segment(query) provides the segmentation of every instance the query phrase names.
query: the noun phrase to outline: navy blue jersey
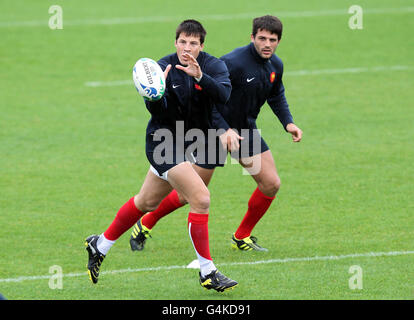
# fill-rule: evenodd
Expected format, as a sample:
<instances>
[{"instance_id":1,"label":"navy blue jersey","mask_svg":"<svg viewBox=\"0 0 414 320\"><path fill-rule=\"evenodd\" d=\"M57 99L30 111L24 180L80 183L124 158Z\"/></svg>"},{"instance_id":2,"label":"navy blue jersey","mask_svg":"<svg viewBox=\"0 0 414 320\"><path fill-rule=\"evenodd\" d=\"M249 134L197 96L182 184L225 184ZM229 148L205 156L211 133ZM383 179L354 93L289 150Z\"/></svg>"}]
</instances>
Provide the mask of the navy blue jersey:
<instances>
[{"instance_id":1,"label":"navy blue jersey","mask_svg":"<svg viewBox=\"0 0 414 320\"><path fill-rule=\"evenodd\" d=\"M225 125L222 115L217 111L216 104L221 103L226 103L230 95L231 89L231 85L227 68L224 62L204 52L200 52L197 61L203 73L202 79L198 82L192 77L188 75L183 71L175 68L175 66L180 63L176 53L164 57L157 61L163 71L170 63L172 66L167 76L165 93L161 100L154 102L146 101L146 105L152 116L147 127L147 134L151 133L160 128L166 128L175 131L176 121L184 121L184 127L185 131L193 128L197 128L205 131L210 128L219 129Z\"/></svg>"},{"instance_id":2,"label":"navy blue jersey","mask_svg":"<svg viewBox=\"0 0 414 320\"><path fill-rule=\"evenodd\" d=\"M221 105L217 107L224 117L228 126L226 127L222 125L225 129L231 128L239 130L246 128L256 128L256 120L262 106L267 101L269 105L286 130L286 125L294 122L287 103L284 92L285 91L282 80L283 70L283 64L280 58L274 55L269 59L263 59L257 52L252 42L249 45L238 48L220 58L225 62L229 71L232 88L231 96L226 105Z\"/></svg>"}]
</instances>

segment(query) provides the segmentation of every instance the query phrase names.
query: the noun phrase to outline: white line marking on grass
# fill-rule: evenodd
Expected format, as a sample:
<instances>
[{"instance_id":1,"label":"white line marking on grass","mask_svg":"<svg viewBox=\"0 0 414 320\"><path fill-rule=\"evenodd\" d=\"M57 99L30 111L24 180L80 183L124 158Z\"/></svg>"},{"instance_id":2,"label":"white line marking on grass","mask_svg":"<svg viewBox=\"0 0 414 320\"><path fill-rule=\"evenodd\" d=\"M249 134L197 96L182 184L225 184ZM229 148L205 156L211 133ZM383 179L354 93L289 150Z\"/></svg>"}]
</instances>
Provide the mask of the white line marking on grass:
<instances>
[{"instance_id":1,"label":"white line marking on grass","mask_svg":"<svg viewBox=\"0 0 414 320\"><path fill-rule=\"evenodd\" d=\"M392 251L390 252L377 252L359 253L343 255L316 256L312 257L285 258L281 259L274 259L245 262L232 262L215 264L219 266L255 265L261 264L286 263L302 262L323 261L332 261L353 258L366 258L377 257L398 256L414 254L414 251ZM150 271L158 271L178 269L185 269L189 266L176 266L164 266L132 269L132 268L108 271L102 271L100 275L107 274L132 273ZM39 276L24 276L13 278L0 279L0 282L20 282L34 280L50 279L53 275L41 275ZM87 277L87 271L79 273L71 273L63 274L63 277Z\"/></svg>"},{"instance_id":2,"label":"white line marking on grass","mask_svg":"<svg viewBox=\"0 0 414 320\"><path fill-rule=\"evenodd\" d=\"M350 74L372 72L402 71L407 70L414 70L414 66L397 65L393 66L386 66L368 67L342 68L329 69L309 70L287 71L283 74L286 76L304 76L313 75L336 74ZM95 81L85 82L84 85L88 87L107 87L129 85L133 85L133 80L116 80L114 81Z\"/></svg>"},{"instance_id":3,"label":"white line marking on grass","mask_svg":"<svg viewBox=\"0 0 414 320\"><path fill-rule=\"evenodd\" d=\"M84 85L88 87L99 87L116 86L129 85L133 84L133 80L117 80L115 81L95 81L85 82L85 84Z\"/></svg>"},{"instance_id":4,"label":"white line marking on grass","mask_svg":"<svg viewBox=\"0 0 414 320\"><path fill-rule=\"evenodd\" d=\"M157 23L178 22L188 17L182 15L178 16L158 16L136 17L119 17L95 19L69 20L64 20L64 27L71 26L104 25L119 25L132 24ZM282 18L299 18L344 15L349 15L347 7L343 9L320 10L314 11L288 11L270 12ZM194 16L193 18L204 21L212 20L217 21L243 19L249 19L269 13L261 12L254 13L219 14L210 14ZM0 27L48 27L48 19L43 20L21 21L0 21ZM414 7L402 7L398 8L367 8L363 10L364 14L389 14L412 13L414 12Z\"/></svg>"},{"instance_id":5,"label":"white line marking on grass","mask_svg":"<svg viewBox=\"0 0 414 320\"><path fill-rule=\"evenodd\" d=\"M343 255L319 256L309 257L289 258L277 259L263 260L248 262L241 262L225 263L217 264L222 266L237 265L252 265L259 264L280 263L301 262L322 261L339 260L351 258L368 257L366 258L375 257L394 256L407 255L414 254L414 251L394 251L390 252L379 252L359 253L353 254Z\"/></svg>"},{"instance_id":6,"label":"white line marking on grass","mask_svg":"<svg viewBox=\"0 0 414 320\"><path fill-rule=\"evenodd\" d=\"M366 67L362 67L335 69L330 69L310 70L288 71L284 73L285 75L292 76L320 75L325 74L333 74L356 73L374 72L395 71L401 71L414 69L414 67L401 65L396 65L394 66L388 66Z\"/></svg>"}]
</instances>

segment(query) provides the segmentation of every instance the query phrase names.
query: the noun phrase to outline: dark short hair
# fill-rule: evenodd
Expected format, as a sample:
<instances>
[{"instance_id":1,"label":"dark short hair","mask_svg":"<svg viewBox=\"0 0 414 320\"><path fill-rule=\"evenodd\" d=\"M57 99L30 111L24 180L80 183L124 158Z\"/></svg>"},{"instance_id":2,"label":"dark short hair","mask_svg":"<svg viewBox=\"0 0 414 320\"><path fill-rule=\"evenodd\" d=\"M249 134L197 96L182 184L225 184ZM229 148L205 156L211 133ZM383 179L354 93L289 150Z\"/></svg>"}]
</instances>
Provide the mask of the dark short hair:
<instances>
[{"instance_id":1,"label":"dark short hair","mask_svg":"<svg viewBox=\"0 0 414 320\"><path fill-rule=\"evenodd\" d=\"M255 37L258 31L261 30L265 30L271 32L269 33L277 34L280 41L282 34L283 27L282 23L277 17L269 15L265 15L265 16L255 18L253 21L253 28L252 33L254 37Z\"/></svg>"},{"instance_id":2,"label":"dark short hair","mask_svg":"<svg viewBox=\"0 0 414 320\"><path fill-rule=\"evenodd\" d=\"M206 33L207 33L201 23L195 20L190 19L188 20L184 20L184 21L180 23L176 30L176 40L178 39L181 33L183 33L187 35L188 36L195 36L200 38L200 43L203 44L205 39Z\"/></svg>"}]
</instances>

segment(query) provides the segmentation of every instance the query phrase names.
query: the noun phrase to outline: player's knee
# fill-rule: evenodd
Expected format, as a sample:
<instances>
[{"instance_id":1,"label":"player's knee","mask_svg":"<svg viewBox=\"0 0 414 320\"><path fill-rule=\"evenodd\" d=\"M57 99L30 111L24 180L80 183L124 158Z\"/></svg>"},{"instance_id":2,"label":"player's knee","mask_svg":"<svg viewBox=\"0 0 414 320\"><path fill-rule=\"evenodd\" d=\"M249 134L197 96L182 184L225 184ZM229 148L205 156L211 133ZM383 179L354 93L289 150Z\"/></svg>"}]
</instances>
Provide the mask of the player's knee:
<instances>
[{"instance_id":1,"label":"player's knee","mask_svg":"<svg viewBox=\"0 0 414 320\"><path fill-rule=\"evenodd\" d=\"M160 202L157 200L149 198L146 199L138 198L135 203L137 208L142 211L145 212L150 212L156 210Z\"/></svg>"},{"instance_id":2,"label":"player's knee","mask_svg":"<svg viewBox=\"0 0 414 320\"><path fill-rule=\"evenodd\" d=\"M206 189L199 192L194 192L194 193L189 200L190 206L199 210L200 211L206 211L209 209L210 203L210 194L207 188Z\"/></svg>"},{"instance_id":3,"label":"player's knee","mask_svg":"<svg viewBox=\"0 0 414 320\"><path fill-rule=\"evenodd\" d=\"M277 175L263 182L259 189L266 195L272 197L276 195L276 194L279 190L281 186L281 181L278 175Z\"/></svg>"},{"instance_id":4,"label":"player's knee","mask_svg":"<svg viewBox=\"0 0 414 320\"><path fill-rule=\"evenodd\" d=\"M274 181L273 184L274 189L276 192L276 194L279 190L281 186L281 180L279 176L277 176Z\"/></svg>"}]
</instances>

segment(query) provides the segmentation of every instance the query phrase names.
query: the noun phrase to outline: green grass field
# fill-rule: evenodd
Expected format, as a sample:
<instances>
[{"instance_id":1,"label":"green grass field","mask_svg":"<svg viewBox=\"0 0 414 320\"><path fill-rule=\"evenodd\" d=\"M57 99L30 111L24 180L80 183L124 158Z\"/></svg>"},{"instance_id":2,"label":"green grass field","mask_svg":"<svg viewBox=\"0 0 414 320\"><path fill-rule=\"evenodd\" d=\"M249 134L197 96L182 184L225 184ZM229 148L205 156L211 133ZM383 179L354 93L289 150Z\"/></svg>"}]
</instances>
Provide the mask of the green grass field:
<instances>
[{"instance_id":1,"label":"green grass field","mask_svg":"<svg viewBox=\"0 0 414 320\"><path fill-rule=\"evenodd\" d=\"M0 291L7 299L186 299L203 300L226 299L414 299L414 183L414 62L414 9L412 1L287 1L125 1L20 1L2 0L0 7ZM128 241L130 233L125 233L111 250L103 264L99 284L92 286L86 273L87 254L84 248L84 238L90 234L103 232L110 224L120 206L139 190L148 168L144 150L144 136L149 114L130 80L134 62L143 56L158 59L174 50L175 27L186 18L198 18L208 30L205 51L218 57L249 42L252 18L264 14L278 15L284 23L284 35L277 52L284 62L286 95L296 123L304 132L302 143L293 144L268 106L263 106L258 124L274 155L283 185L276 200L253 232L270 252L235 253L230 247L230 239L245 213L248 199L255 188L253 180L234 163L217 170L211 184L210 241L212 257L222 272L240 283L235 290L222 294L202 289L198 283L198 270L183 268L196 257L186 230L188 207L182 208L159 222L143 252L131 253ZM363 30L350 30L348 8L355 3L364 9ZM63 30L50 30L48 7L60 4L63 10ZM50 289L49 284L49 267L59 265L63 269L62 289ZM349 286L352 265L361 266L363 288L352 290Z\"/></svg>"}]
</instances>

